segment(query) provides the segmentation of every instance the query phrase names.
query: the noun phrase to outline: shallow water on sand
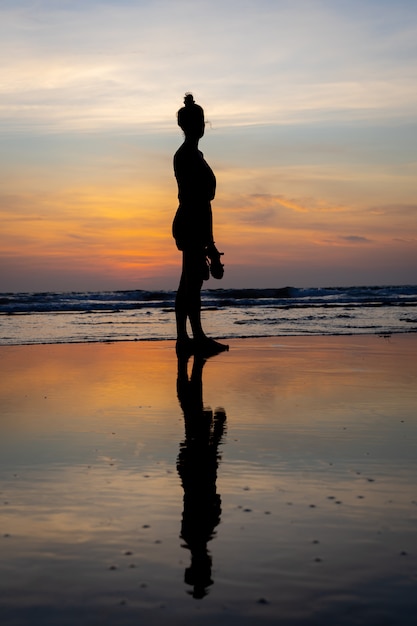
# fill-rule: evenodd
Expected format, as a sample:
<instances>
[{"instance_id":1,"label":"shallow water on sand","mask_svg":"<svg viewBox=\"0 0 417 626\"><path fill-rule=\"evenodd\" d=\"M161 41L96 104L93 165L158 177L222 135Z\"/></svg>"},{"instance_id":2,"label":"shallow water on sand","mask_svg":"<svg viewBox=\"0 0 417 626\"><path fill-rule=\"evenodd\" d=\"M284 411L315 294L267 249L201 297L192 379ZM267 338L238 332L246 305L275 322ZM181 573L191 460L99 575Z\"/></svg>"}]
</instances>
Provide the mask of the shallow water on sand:
<instances>
[{"instance_id":1,"label":"shallow water on sand","mask_svg":"<svg viewBox=\"0 0 417 626\"><path fill-rule=\"evenodd\" d=\"M336 337L248 339L231 342L231 350L205 362L178 363L172 342L1 347L0 353L1 430L0 447L0 622L11 625L225 624L380 624L412 625L415 621L417 569L416 338L398 335L389 340L376 337Z\"/></svg>"}]
</instances>

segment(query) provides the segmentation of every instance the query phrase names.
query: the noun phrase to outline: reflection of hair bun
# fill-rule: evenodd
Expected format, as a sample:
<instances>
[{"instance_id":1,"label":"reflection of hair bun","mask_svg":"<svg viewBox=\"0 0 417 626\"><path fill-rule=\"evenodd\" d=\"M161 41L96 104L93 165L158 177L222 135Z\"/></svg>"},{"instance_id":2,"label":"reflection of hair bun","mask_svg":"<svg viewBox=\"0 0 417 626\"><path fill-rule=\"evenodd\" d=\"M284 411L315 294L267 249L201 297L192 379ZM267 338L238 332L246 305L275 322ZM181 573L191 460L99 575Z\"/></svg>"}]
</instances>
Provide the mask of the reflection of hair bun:
<instances>
[{"instance_id":1,"label":"reflection of hair bun","mask_svg":"<svg viewBox=\"0 0 417 626\"><path fill-rule=\"evenodd\" d=\"M194 105L195 103L193 96L191 93L187 92L185 95L184 101L184 105L187 107L190 107Z\"/></svg>"}]
</instances>

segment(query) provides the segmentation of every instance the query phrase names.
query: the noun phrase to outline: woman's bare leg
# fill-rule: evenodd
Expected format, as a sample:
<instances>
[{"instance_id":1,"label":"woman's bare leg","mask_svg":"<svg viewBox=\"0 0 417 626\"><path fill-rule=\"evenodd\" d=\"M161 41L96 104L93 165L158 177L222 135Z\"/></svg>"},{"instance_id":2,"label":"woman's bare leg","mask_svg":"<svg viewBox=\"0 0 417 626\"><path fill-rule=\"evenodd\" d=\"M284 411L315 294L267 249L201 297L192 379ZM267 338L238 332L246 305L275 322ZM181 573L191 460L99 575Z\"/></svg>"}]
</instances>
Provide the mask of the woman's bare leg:
<instances>
[{"instance_id":1,"label":"woman's bare leg","mask_svg":"<svg viewBox=\"0 0 417 626\"><path fill-rule=\"evenodd\" d=\"M189 319L194 338L203 339L205 335L202 328L201 319L201 288L203 283L199 266L200 254L187 251L183 251L183 259L182 272L176 298L175 306L177 330L177 338L180 340L188 340L187 325L187 318Z\"/></svg>"},{"instance_id":2,"label":"woman's bare leg","mask_svg":"<svg viewBox=\"0 0 417 626\"><path fill-rule=\"evenodd\" d=\"M203 330L201 319L201 288L203 283L202 270L204 268L205 258L204 253L192 251L183 251L183 262L181 278L176 297L175 307L177 330L177 347L183 346L187 347L190 343L190 339L187 332L187 318L189 318L194 340L194 349L208 355L216 353L227 349L229 347L207 337Z\"/></svg>"}]
</instances>

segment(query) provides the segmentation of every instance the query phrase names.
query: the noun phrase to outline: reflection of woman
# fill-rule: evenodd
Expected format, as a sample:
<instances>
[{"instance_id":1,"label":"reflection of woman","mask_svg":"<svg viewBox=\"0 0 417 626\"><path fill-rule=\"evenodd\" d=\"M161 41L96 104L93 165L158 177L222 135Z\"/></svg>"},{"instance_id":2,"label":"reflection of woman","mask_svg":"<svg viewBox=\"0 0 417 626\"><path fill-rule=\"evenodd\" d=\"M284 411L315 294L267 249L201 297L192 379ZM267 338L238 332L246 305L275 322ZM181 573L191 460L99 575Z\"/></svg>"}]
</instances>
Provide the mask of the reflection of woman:
<instances>
[{"instance_id":1,"label":"reflection of woman","mask_svg":"<svg viewBox=\"0 0 417 626\"><path fill-rule=\"evenodd\" d=\"M220 523L221 507L221 500L216 488L217 471L219 459L218 447L223 436L226 417L224 410L218 409L214 412L203 409L202 388L202 372L205 360L199 356L195 356L190 379L187 372L188 356L179 356L177 385L178 397L184 414L185 430L185 441L180 445L177 466L184 491L184 499L181 536L185 543L184 547L191 551L191 563L185 572L185 582L193 587L192 597L202 599L207 593L207 587L214 583L211 578L212 559L206 545L215 535L214 529Z\"/></svg>"},{"instance_id":2,"label":"reflection of woman","mask_svg":"<svg viewBox=\"0 0 417 626\"><path fill-rule=\"evenodd\" d=\"M176 298L177 350L187 353L198 352L207 356L229 349L228 347L207 337L202 329L201 320L201 288L204 280L208 280L210 271L214 278L223 278L223 266L220 260L221 255L214 244L213 234L211 200L215 197L216 180L213 172L198 149L199 140L204 134L205 125L203 109L195 103L192 94L187 94L184 100L185 106L178 111L178 123L185 135L185 140L174 156L174 170L178 185L179 206L173 222L173 234L178 248L183 253L182 272ZM193 341L187 334L187 318L189 319L193 335Z\"/></svg>"}]
</instances>

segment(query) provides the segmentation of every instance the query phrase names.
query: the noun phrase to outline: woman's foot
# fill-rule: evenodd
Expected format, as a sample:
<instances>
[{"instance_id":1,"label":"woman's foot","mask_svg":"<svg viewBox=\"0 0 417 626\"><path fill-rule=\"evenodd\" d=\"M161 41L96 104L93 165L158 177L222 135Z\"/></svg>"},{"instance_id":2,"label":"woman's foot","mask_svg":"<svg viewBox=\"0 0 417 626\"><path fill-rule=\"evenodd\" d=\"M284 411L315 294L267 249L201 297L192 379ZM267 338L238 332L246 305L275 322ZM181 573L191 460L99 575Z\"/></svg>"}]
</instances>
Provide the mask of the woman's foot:
<instances>
[{"instance_id":1,"label":"woman's foot","mask_svg":"<svg viewBox=\"0 0 417 626\"><path fill-rule=\"evenodd\" d=\"M213 356L222 352L230 350L228 344L223 344L212 339L207 337L202 338L194 340L194 353L203 356Z\"/></svg>"}]
</instances>

